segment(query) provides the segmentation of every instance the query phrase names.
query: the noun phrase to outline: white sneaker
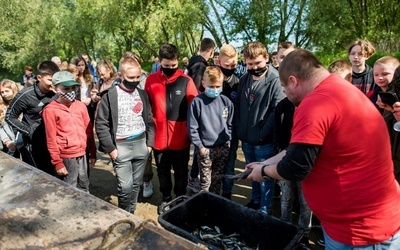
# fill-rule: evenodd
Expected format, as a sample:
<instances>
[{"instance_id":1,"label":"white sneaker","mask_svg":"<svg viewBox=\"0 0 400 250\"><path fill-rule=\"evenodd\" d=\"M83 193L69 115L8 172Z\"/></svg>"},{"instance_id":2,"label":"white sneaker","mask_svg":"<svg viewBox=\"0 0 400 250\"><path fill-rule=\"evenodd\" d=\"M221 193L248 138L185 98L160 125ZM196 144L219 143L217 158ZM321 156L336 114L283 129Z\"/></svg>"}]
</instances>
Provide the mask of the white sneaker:
<instances>
[{"instance_id":1,"label":"white sneaker","mask_svg":"<svg viewBox=\"0 0 400 250\"><path fill-rule=\"evenodd\" d=\"M143 185L143 196L144 198L148 198L152 196L153 194L153 186L151 181L149 182L144 182Z\"/></svg>"}]
</instances>

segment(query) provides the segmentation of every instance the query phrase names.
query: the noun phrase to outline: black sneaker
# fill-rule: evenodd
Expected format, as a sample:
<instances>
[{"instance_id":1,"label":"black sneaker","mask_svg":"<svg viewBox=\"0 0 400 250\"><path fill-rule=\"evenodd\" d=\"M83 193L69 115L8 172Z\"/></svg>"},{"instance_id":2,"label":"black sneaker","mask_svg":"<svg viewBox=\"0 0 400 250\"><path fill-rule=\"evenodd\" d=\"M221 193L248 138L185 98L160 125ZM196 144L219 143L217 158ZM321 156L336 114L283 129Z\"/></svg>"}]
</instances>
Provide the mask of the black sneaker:
<instances>
[{"instance_id":1,"label":"black sneaker","mask_svg":"<svg viewBox=\"0 0 400 250\"><path fill-rule=\"evenodd\" d=\"M308 236L303 236L298 245L297 245L295 249L298 250L311 250L309 242L309 240Z\"/></svg>"},{"instance_id":2,"label":"black sneaker","mask_svg":"<svg viewBox=\"0 0 400 250\"><path fill-rule=\"evenodd\" d=\"M258 210L260 207L260 203L258 202L253 201L255 200L250 200L250 202L244 206L246 206L246 207L251 209Z\"/></svg>"},{"instance_id":3,"label":"black sneaker","mask_svg":"<svg viewBox=\"0 0 400 250\"><path fill-rule=\"evenodd\" d=\"M325 247L325 241L323 236L317 240L317 244L321 246Z\"/></svg>"}]
</instances>

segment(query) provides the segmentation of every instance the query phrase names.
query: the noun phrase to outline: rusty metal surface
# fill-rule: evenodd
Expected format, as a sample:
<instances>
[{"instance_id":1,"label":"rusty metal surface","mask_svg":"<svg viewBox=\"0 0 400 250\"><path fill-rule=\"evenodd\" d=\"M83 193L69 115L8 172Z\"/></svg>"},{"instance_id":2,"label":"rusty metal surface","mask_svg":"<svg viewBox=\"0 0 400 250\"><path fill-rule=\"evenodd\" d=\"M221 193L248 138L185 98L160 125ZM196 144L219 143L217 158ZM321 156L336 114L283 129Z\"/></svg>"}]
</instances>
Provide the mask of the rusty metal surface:
<instances>
[{"instance_id":1,"label":"rusty metal surface","mask_svg":"<svg viewBox=\"0 0 400 250\"><path fill-rule=\"evenodd\" d=\"M196 249L201 247L190 242L165 230L150 226L144 227L143 220L112 205L89 194L76 189L57 179L31 166L0 152L0 249L96 249L101 245L106 233L113 225L123 221L129 221L131 225L121 225L108 234L108 243L103 242L103 247L109 243L116 242L123 234L131 229L136 229L123 244L113 248L124 249ZM159 242L163 242L162 247L153 247L155 238ZM170 246L181 246L174 248ZM148 235L145 239L143 235Z\"/></svg>"}]
</instances>

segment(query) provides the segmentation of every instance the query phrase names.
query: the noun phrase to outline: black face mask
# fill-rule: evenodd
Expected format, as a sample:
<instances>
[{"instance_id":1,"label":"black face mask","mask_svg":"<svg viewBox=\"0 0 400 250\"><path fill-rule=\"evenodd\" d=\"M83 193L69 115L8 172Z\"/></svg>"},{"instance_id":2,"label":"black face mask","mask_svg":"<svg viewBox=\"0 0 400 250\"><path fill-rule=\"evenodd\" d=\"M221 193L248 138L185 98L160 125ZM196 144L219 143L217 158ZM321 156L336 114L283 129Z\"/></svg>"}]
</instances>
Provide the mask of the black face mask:
<instances>
[{"instance_id":1,"label":"black face mask","mask_svg":"<svg viewBox=\"0 0 400 250\"><path fill-rule=\"evenodd\" d=\"M174 75L178 68L165 68L161 66L161 69L164 74L165 75L169 77L170 76Z\"/></svg>"},{"instance_id":2,"label":"black face mask","mask_svg":"<svg viewBox=\"0 0 400 250\"><path fill-rule=\"evenodd\" d=\"M259 77L260 76L265 73L268 69L267 65L266 64L263 68L255 69L251 69L249 70L248 68L247 73L248 71L251 75Z\"/></svg>"},{"instance_id":3,"label":"black face mask","mask_svg":"<svg viewBox=\"0 0 400 250\"><path fill-rule=\"evenodd\" d=\"M234 75L235 69L228 69L224 68L221 66L219 66L222 72L225 76L230 77L233 73Z\"/></svg>"},{"instance_id":4,"label":"black face mask","mask_svg":"<svg viewBox=\"0 0 400 250\"><path fill-rule=\"evenodd\" d=\"M138 85L139 85L140 81L136 81L130 82L126 80L125 81L124 79L123 84L128 90L135 90Z\"/></svg>"}]
</instances>

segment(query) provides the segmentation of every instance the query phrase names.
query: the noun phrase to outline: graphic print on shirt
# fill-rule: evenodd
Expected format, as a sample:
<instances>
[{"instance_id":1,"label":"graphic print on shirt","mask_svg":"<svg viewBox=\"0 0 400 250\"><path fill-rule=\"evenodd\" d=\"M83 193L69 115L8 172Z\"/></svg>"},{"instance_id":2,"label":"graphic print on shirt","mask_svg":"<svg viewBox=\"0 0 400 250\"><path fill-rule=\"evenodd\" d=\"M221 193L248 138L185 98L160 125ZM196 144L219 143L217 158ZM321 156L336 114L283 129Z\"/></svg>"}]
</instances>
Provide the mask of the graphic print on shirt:
<instances>
[{"instance_id":1,"label":"graphic print on shirt","mask_svg":"<svg viewBox=\"0 0 400 250\"><path fill-rule=\"evenodd\" d=\"M145 124L142 116L143 108L143 104L138 91L130 93L124 91L117 87L118 97L118 122L117 131L116 135L117 139L124 139L129 137L141 135L145 130Z\"/></svg>"}]
</instances>

